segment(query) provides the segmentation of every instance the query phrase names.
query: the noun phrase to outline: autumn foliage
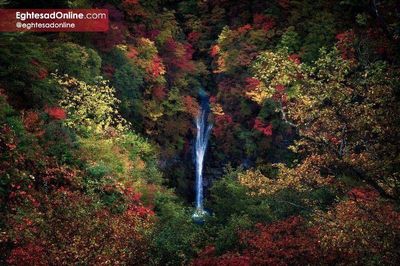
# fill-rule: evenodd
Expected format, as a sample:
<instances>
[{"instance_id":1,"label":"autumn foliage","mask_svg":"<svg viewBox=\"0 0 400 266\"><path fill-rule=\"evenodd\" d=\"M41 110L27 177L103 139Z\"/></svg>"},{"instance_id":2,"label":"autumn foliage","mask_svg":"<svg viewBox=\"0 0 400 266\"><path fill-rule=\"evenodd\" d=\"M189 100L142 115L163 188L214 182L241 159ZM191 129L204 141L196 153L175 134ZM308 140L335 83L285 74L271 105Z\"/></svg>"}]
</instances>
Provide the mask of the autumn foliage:
<instances>
[{"instance_id":1,"label":"autumn foliage","mask_svg":"<svg viewBox=\"0 0 400 266\"><path fill-rule=\"evenodd\" d=\"M258 0L228 1L224 0L160 1L133 0L105 1L0 1L0 8L108 9L110 31L105 32L71 33L0 33L0 265L397 265L400 260L400 178L399 174L400 118L399 100L400 68L398 1L322 1ZM195 119L206 103L198 104L203 93L209 97L209 123L212 127L203 164L204 221L192 221L195 193Z\"/></svg>"},{"instance_id":2,"label":"autumn foliage","mask_svg":"<svg viewBox=\"0 0 400 266\"><path fill-rule=\"evenodd\" d=\"M299 217L291 217L289 219L268 225L257 224L254 229L255 230L239 232L240 241L244 248L242 251L235 253L229 253L218 257L208 258L213 255L213 252L205 251L199 255L201 257L194 261L193 265L283 265L302 264L315 265L323 259L328 263L323 253L318 241L318 235L316 229L312 228L308 228L303 219Z\"/></svg>"}]
</instances>

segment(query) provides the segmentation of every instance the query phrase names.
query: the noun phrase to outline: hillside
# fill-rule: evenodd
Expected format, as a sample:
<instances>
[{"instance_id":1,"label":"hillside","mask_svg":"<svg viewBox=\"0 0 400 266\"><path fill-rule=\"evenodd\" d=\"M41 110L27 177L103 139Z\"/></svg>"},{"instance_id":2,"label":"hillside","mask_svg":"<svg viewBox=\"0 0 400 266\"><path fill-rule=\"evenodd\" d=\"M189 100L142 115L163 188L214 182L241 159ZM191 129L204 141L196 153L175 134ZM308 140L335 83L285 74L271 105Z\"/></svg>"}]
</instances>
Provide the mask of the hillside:
<instances>
[{"instance_id":1,"label":"hillside","mask_svg":"<svg viewBox=\"0 0 400 266\"><path fill-rule=\"evenodd\" d=\"M110 30L104 33L65 32L41 33L0 33L0 265L397 265L400 261L400 104L400 6L396 0L378 1L360 0L272 0L187 0L140 0L0 1L0 8L103 8L109 10ZM192 220L196 195L196 119L205 106L210 108L207 123L212 126L205 152L203 174L205 217L199 224Z\"/></svg>"}]
</instances>

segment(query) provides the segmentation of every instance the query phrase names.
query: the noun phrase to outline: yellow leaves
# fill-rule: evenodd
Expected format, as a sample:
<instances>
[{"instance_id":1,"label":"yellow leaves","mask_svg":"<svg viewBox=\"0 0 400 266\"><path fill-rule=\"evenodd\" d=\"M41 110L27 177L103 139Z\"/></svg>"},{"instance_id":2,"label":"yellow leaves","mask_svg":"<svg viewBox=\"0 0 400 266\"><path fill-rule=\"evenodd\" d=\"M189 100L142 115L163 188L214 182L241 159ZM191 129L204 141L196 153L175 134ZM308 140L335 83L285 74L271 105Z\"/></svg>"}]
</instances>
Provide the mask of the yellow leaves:
<instances>
[{"instance_id":1,"label":"yellow leaves","mask_svg":"<svg viewBox=\"0 0 400 266\"><path fill-rule=\"evenodd\" d=\"M223 116L225 114L223 108L221 104L217 103L212 103L210 107L211 110L213 114L219 116Z\"/></svg>"},{"instance_id":2,"label":"yellow leaves","mask_svg":"<svg viewBox=\"0 0 400 266\"><path fill-rule=\"evenodd\" d=\"M256 88L250 91L247 91L245 94L252 100L261 105L267 99L271 98L273 95L275 91L275 88L268 87L264 84L266 83L261 82Z\"/></svg>"},{"instance_id":3,"label":"yellow leaves","mask_svg":"<svg viewBox=\"0 0 400 266\"><path fill-rule=\"evenodd\" d=\"M323 159L316 155L314 155L307 158L300 164L293 168L289 168L283 164L277 164L273 165L280 170L275 178L270 178L265 176L258 170L248 170L238 175L238 182L249 189L251 196L265 196L273 194L284 189L291 189L299 191L309 191L315 188L327 185L331 183L333 177L322 177L319 172L319 165Z\"/></svg>"},{"instance_id":4,"label":"yellow leaves","mask_svg":"<svg viewBox=\"0 0 400 266\"><path fill-rule=\"evenodd\" d=\"M251 196L255 196L268 195L269 193L268 194L269 185L272 183L271 180L266 177L258 170L252 171L253 170L249 170L245 172L238 175L238 180L240 184L246 187L250 190L250 194Z\"/></svg>"},{"instance_id":5,"label":"yellow leaves","mask_svg":"<svg viewBox=\"0 0 400 266\"><path fill-rule=\"evenodd\" d=\"M153 121L156 121L163 116L164 112L162 105L159 104L155 101L149 100L151 101L145 101L144 104L145 108L147 111L147 112L146 116Z\"/></svg>"},{"instance_id":6,"label":"yellow leaves","mask_svg":"<svg viewBox=\"0 0 400 266\"><path fill-rule=\"evenodd\" d=\"M65 122L67 126L77 129L85 128L96 133L104 134L108 128L112 127L121 132L126 130L129 125L120 115L116 107L119 101L115 96L115 92L114 88L110 87L107 82L99 77L95 84L91 85L72 77L64 76L53 75L54 80L62 87L63 93L63 97L59 104L68 112L68 116Z\"/></svg>"},{"instance_id":7,"label":"yellow leaves","mask_svg":"<svg viewBox=\"0 0 400 266\"><path fill-rule=\"evenodd\" d=\"M225 62L225 58L227 55L227 53L223 52L221 52L219 57L217 59L217 68L212 72L215 73L222 73L227 71L226 63Z\"/></svg>"},{"instance_id":8,"label":"yellow leaves","mask_svg":"<svg viewBox=\"0 0 400 266\"><path fill-rule=\"evenodd\" d=\"M301 65L297 64L291 60L287 54L283 52L276 52L267 51L260 54L252 66L254 74L254 78L261 81L260 85L245 93L249 98L261 105L265 100L270 98L274 95L277 86L283 86L287 88L291 86L300 86L296 83L301 75ZM299 88L295 89L299 91Z\"/></svg>"}]
</instances>

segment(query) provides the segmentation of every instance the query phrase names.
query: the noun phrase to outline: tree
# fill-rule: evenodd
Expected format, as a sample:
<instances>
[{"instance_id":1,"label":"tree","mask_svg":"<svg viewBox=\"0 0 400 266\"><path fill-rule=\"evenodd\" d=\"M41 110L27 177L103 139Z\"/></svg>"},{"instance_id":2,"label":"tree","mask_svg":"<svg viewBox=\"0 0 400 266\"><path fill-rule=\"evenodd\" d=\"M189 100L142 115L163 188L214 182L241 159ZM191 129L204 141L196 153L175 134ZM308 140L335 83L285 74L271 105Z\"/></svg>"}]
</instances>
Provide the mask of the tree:
<instances>
[{"instance_id":1,"label":"tree","mask_svg":"<svg viewBox=\"0 0 400 266\"><path fill-rule=\"evenodd\" d=\"M114 95L115 91L114 88L108 86L107 82L99 78L94 85L90 85L82 81L66 76L60 76L54 75L54 78L58 84L62 87L64 96L60 103L60 104L68 113L68 117L65 122L69 126L78 130L86 130L102 134L112 127L118 131L124 131L127 127L127 122L120 116L116 106L119 101Z\"/></svg>"},{"instance_id":2,"label":"tree","mask_svg":"<svg viewBox=\"0 0 400 266\"><path fill-rule=\"evenodd\" d=\"M400 239L400 214L396 210L394 205L380 198L377 192L369 187L357 187L348 192L348 198L337 204L326 213L320 212L316 212L313 218L315 224L318 228L318 235L324 250L328 250L334 254L341 263L348 264L384 263L389 265L399 260L400 254L395 247Z\"/></svg>"},{"instance_id":3,"label":"tree","mask_svg":"<svg viewBox=\"0 0 400 266\"><path fill-rule=\"evenodd\" d=\"M396 125L398 121L397 115L393 116L399 112L396 103L393 74L397 72L381 62L372 63L361 71L357 71L354 61L345 60L339 55L337 49L330 52L322 50L320 58L315 62L315 66L309 67L303 64L297 65L282 61L276 65L277 73L273 72L274 66L268 64L270 58L276 58L271 54L261 55L259 60L254 65L256 75L262 82L254 92L253 100L259 102L272 97L271 88L277 78L281 77L288 90L296 93L290 102L286 103L281 100L276 111L281 113L283 120L296 129L301 138L294 146L294 150L310 157L318 158L321 172L329 172L335 175L349 175L356 179L360 179L375 187L384 197L398 197L398 181L395 172L397 159L392 155L396 153L391 143L397 143L398 139L394 136L399 133ZM267 61L267 67L259 63ZM286 66L293 67L292 71ZM394 151L388 153L388 149Z\"/></svg>"}]
</instances>

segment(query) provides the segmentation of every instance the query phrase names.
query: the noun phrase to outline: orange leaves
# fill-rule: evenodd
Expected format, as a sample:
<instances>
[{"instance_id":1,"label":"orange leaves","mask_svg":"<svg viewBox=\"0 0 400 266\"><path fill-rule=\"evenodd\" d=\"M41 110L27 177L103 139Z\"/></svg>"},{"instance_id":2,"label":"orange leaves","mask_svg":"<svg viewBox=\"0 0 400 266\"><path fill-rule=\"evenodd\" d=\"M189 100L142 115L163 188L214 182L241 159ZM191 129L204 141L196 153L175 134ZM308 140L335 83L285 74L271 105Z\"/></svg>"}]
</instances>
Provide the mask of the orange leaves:
<instances>
[{"instance_id":1,"label":"orange leaves","mask_svg":"<svg viewBox=\"0 0 400 266\"><path fill-rule=\"evenodd\" d=\"M274 184L272 180L263 175L260 171L255 170L257 171L248 170L248 171L239 174L238 177L238 182L243 186L249 189L249 196L264 196L274 192L274 187L273 189Z\"/></svg>"},{"instance_id":2,"label":"orange leaves","mask_svg":"<svg viewBox=\"0 0 400 266\"><path fill-rule=\"evenodd\" d=\"M62 120L66 118L67 116L65 110L59 107L47 107L46 106L45 111L52 119L58 120Z\"/></svg>"},{"instance_id":3,"label":"orange leaves","mask_svg":"<svg viewBox=\"0 0 400 266\"><path fill-rule=\"evenodd\" d=\"M127 57L131 59L136 58L139 53L138 52L136 48L131 46L128 46L128 48Z\"/></svg>"},{"instance_id":4,"label":"orange leaves","mask_svg":"<svg viewBox=\"0 0 400 266\"><path fill-rule=\"evenodd\" d=\"M299 55L297 54L292 54L289 56L289 60L293 62L298 65L301 64L301 60Z\"/></svg>"},{"instance_id":5,"label":"orange leaves","mask_svg":"<svg viewBox=\"0 0 400 266\"><path fill-rule=\"evenodd\" d=\"M213 58L214 57L220 52L220 47L218 45L214 45L211 47L210 54Z\"/></svg>"},{"instance_id":6,"label":"orange leaves","mask_svg":"<svg viewBox=\"0 0 400 266\"><path fill-rule=\"evenodd\" d=\"M146 69L147 73L151 75L152 75L153 78L156 78L166 73L166 71L161 59L158 55L155 55L152 60L148 67Z\"/></svg>"}]
</instances>

